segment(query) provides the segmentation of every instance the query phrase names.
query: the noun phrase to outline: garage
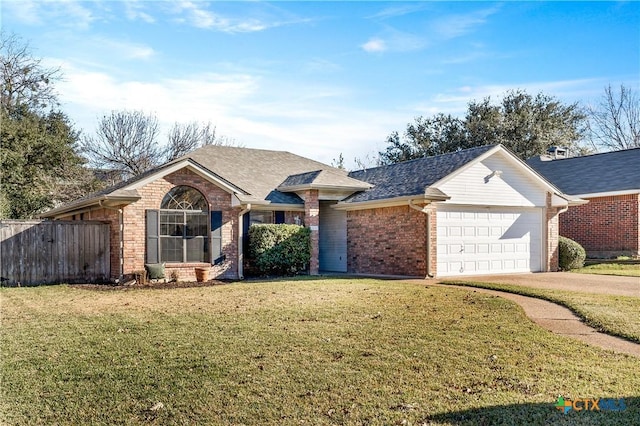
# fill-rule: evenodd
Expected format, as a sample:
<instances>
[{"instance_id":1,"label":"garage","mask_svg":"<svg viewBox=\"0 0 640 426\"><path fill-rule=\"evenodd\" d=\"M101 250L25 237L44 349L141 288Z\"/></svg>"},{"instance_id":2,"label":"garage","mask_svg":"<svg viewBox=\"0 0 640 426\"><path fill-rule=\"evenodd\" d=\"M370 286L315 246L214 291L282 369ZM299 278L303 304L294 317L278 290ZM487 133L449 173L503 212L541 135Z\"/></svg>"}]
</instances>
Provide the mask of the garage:
<instances>
[{"instance_id":1,"label":"garage","mask_svg":"<svg viewBox=\"0 0 640 426\"><path fill-rule=\"evenodd\" d=\"M586 202L562 193L504 147L497 145L472 148L457 152L422 158L351 173L351 177L368 182L372 187L340 202L334 207L348 210L348 272L358 273L401 275L432 278L551 271L558 270L558 218L570 206Z\"/></svg>"},{"instance_id":2,"label":"garage","mask_svg":"<svg viewBox=\"0 0 640 426\"><path fill-rule=\"evenodd\" d=\"M543 230L543 210L539 208L475 207L448 206L440 205L437 212L437 268L439 276L478 275L482 274L536 272L542 270L543 260L542 234Z\"/></svg>"}]
</instances>

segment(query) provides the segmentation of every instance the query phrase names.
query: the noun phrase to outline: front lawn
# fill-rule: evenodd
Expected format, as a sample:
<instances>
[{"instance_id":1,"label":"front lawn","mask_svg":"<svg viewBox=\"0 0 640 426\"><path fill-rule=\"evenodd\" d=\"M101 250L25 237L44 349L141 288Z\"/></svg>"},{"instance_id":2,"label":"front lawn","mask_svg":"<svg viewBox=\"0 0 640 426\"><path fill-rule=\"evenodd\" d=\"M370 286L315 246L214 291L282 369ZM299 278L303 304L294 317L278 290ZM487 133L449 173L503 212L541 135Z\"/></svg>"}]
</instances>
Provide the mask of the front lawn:
<instances>
[{"instance_id":1,"label":"front lawn","mask_svg":"<svg viewBox=\"0 0 640 426\"><path fill-rule=\"evenodd\" d=\"M474 287L485 288L540 298L554 302L569 308L587 324L603 332L628 339L632 341L640 343L640 297L636 297L575 292L558 290L544 289L499 283L473 282L460 280L443 282L442 284L465 285Z\"/></svg>"},{"instance_id":2,"label":"front lawn","mask_svg":"<svg viewBox=\"0 0 640 426\"><path fill-rule=\"evenodd\" d=\"M573 270L570 272L593 274L610 275L629 276L640 277L640 264L620 263L600 263L598 264L589 265L579 269Z\"/></svg>"},{"instance_id":3,"label":"front lawn","mask_svg":"<svg viewBox=\"0 0 640 426\"><path fill-rule=\"evenodd\" d=\"M2 320L0 383L0 424L22 425L133 424L314 424L392 425L397 424L640 424L639 358L603 350L545 331L528 320L517 305L497 297L462 290L396 281L336 279L258 282L194 288L91 291L71 286L0 289ZM554 406L559 394L567 398L623 398L627 409L622 412L559 412Z\"/></svg>"}]
</instances>

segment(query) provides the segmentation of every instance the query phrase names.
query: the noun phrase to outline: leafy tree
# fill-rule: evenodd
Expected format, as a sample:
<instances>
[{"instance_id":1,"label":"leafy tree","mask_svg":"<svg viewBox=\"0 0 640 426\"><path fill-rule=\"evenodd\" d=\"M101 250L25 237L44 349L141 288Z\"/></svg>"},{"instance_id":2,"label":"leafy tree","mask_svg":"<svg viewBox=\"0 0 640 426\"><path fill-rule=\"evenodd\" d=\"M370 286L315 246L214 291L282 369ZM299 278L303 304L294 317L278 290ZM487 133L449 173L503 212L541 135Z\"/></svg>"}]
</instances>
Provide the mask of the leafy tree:
<instances>
[{"instance_id":1,"label":"leafy tree","mask_svg":"<svg viewBox=\"0 0 640 426\"><path fill-rule=\"evenodd\" d=\"M640 99L637 93L622 84L617 92L608 84L599 103L587 108L589 119L589 136L595 145L611 150L620 150L640 147Z\"/></svg>"},{"instance_id":2,"label":"leafy tree","mask_svg":"<svg viewBox=\"0 0 640 426\"><path fill-rule=\"evenodd\" d=\"M42 67L39 60L31 55L28 45L23 43L16 35L2 32L0 36L0 61L2 68L0 115L0 218L29 218L49 208L78 197L95 188L92 174L82 167L83 159L76 154L76 147L79 135L65 114L54 109L57 105L53 84L60 76L59 71Z\"/></svg>"},{"instance_id":3,"label":"leafy tree","mask_svg":"<svg viewBox=\"0 0 640 426\"><path fill-rule=\"evenodd\" d=\"M416 117L414 123L409 123L402 140L397 132L391 133L386 140L388 145L385 151L380 153L380 163L385 164L390 164L417 158L436 155L463 149L470 147L462 121L450 115L438 114L432 117Z\"/></svg>"},{"instance_id":4,"label":"leafy tree","mask_svg":"<svg viewBox=\"0 0 640 426\"><path fill-rule=\"evenodd\" d=\"M83 161L75 152L78 134L72 127L67 117L61 112L53 111L46 114L40 114L24 107L14 110L9 115L3 107L1 114L2 126L0 130L0 137L2 144L0 151L0 161L2 165L1 185L2 217L11 218L30 218L41 212L60 204L78 198L97 187L95 180L90 172L82 167Z\"/></svg>"},{"instance_id":5,"label":"leafy tree","mask_svg":"<svg viewBox=\"0 0 640 426\"><path fill-rule=\"evenodd\" d=\"M566 105L553 97L540 93L534 96L520 90L507 92L500 104L494 105L489 97L480 102L470 101L465 122L470 147L501 143L521 158L525 159L545 153L550 146L563 146L575 153L583 152L580 143L585 133L586 116L581 110L577 103Z\"/></svg>"},{"instance_id":6,"label":"leafy tree","mask_svg":"<svg viewBox=\"0 0 640 426\"><path fill-rule=\"evenodd\" d=\"M464 120L449 115L439 114L429 117L417 117L413 123L409 123L402 139L396 131L387 136L387 149L379 154L381 162L387 164L446 153L474 147L501 143L523 159L542 154L551 146L556 145L566 146L574 152L583 152L584 148L580 144L585 132L585 116L581 111L577 104L565 105L554 98L540 93L534 97L523 91L507 91L500 104L494 104L489 96L481 101L470 101Z\"/></svg>"}]
</instances>

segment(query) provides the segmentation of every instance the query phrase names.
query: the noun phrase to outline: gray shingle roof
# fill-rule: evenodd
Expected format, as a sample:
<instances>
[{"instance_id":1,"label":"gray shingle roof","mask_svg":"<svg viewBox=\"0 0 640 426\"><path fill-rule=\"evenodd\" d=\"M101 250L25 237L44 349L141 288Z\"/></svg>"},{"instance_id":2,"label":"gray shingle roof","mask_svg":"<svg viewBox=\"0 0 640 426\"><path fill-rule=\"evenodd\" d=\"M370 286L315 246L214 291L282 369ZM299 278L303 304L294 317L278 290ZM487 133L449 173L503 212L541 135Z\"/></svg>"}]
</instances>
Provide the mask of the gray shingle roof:
<instances>
[{"instance_id":1,"label":"gray shingle roof","mask_svg":"<svg viewBox=\"0 0 640 426\"><path fill-rule=\"evenodd\" d=\"M527 164L565 193L571 195L599 193L629 190L640 190L640 148L631 149L556 160L542 161L539 156L527 160Z\"/></svg>"},{"instance_id":2,"label":"gray shingle roof","mask_svg":"<svg viewBox=\"0 0 640 426\"><path fill-rule=\"evenodd\" d=\"M369 189L371 185L348 176L346 172L342 171L330 170L325 169L313 171L292 175L286 178L279 187L280 190L287 190L288 188L305 187L337 187L357 189Z\"/></svg>"},{"instance_id":3,"label":"gray shingle roof","mask_svg":"<svg viewBox=\"0 0 640 426\"><path fill-rule=\"evenodd\" d=\"M256 198L269 200L273 203L302 203L301 199L296 195L275 190L292 175L304 175L307 180L314 172L316 178L319 176L331 178L323 182L332 182L337 185L354 180L347 177L347 172L307 158L283 151L277 151L217 146L206 146L195 151L187 156L218 175L242 189Z\"/></svg>"},{"instance_id":4,"label":"gray shingle roof","mask_svg":"<svg viewBox=\"0 0 640 426\"><path fill-rule=\"evenodd\" d=\"M50 212L69 211L78 206L107 197L134 196L138 193L127 190L130 186L177 163L187 160L204 169L238 191L239 197L248 202L257 202L264 200L277 204L303 204L302 198L293 193L282 192L276 188L290 176L303 174L313 171L324 182L333 182L336 186L346 182L351 184L356 181L348 177L346 172L316 161L287 152L222 146L205 146L171 162L158 167L110 187L86 196L44 214L45 218Z\"/></svg>"},{"instance_id":5,"label":"gray shingle roof","mask_svg":"<svg viewBox=\"0 0 640 426\"><path fill-rule=\"evenodd\" d=\"M373 184L373 188L353 195L344 201L348 203L373 201L406 196L423 195L428 187L496 146L497 145L489 145L436 156L417 159L380 167L351 172L350 177Z\"/></svg>"}]
</instances>

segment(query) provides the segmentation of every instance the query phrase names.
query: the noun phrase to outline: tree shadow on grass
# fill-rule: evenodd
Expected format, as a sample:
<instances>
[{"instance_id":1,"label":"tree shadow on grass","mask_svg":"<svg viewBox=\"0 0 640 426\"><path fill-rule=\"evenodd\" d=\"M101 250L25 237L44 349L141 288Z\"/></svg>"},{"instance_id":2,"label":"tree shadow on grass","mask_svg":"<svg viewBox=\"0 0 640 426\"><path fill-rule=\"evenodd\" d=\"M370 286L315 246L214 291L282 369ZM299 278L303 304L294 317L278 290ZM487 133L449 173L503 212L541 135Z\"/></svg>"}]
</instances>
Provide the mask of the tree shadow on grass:
<instances>
[{"instance_id":1,"label":"tree shadow on grass","mask_svg":"<svg viewBox=\"0 0 640 426\"><path fill-rule=\"evenodd\" d=\"M556 407L557 401L550 403L535 403L515 404L487 407L435 414L424 419L423 424L437 424L463 426L470 425L488 426L502 425L640 425L640 397L636 396L632 397L613 398L613 403L603 403L604 400L609 398L594 396L584 396L583 399L589 398L600 399L599 410L584 410L568 409L566 413ZM585 402L575 400L577 408L584 408ZM612 410L618 408L619 411Z\"/></svg>"}]
</instances>

